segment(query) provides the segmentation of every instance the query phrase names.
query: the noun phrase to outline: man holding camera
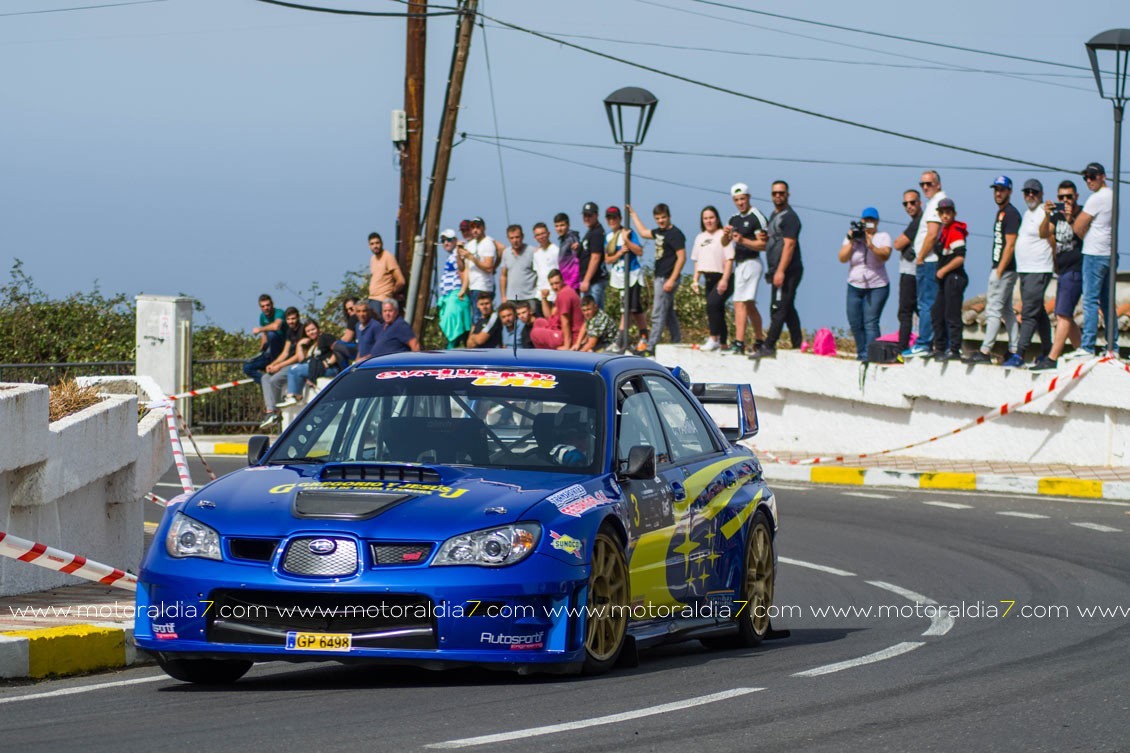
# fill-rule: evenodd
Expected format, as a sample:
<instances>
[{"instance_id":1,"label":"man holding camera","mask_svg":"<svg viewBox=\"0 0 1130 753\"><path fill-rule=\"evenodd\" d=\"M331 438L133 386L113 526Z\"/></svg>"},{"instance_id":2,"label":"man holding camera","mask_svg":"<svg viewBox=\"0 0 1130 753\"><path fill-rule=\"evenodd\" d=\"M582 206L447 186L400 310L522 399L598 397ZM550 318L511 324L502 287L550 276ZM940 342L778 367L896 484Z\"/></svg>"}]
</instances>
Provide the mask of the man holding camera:
<instances>
[{"instance_id":1,"label":"man holding camera","mask_svg":"<svg viewBox=\"0 0 1130 753\"><path fill-rule=\"evenodd\" d=\"M899 271L900 275L898 309L899 331L899 353L909 349L915 314L917 309L917 269L914 242L919 229L922 217L922 208L920 192L914 188L904 192L902 204L910 220L904 231L894 242L894 248L899 254Z\"/></svg>"},{"instance_id":2,"label":"man holding camera","mask_svg":"<svg viewBox=\"0 0 1130 753\"><path fill-rule=\"evenodd\" d=\"M1074 232L1073 223L1079 212L1077 188L1074 182L1066 180L1059 184L1057 192L1057 202L1048 201L1045 205L1045 215L1039 230L1041 237L1045 238L1053 245L1057 284L1054 310L1056 319L1052 346L1047 358L1029 367L1033 370L1048 370L1056 368L1069 337L1077 348L1080 342L1081 332L1074 319L1074 312L1082 294L1082 251L1083 239Z\"/></svg>"}]
</instances>

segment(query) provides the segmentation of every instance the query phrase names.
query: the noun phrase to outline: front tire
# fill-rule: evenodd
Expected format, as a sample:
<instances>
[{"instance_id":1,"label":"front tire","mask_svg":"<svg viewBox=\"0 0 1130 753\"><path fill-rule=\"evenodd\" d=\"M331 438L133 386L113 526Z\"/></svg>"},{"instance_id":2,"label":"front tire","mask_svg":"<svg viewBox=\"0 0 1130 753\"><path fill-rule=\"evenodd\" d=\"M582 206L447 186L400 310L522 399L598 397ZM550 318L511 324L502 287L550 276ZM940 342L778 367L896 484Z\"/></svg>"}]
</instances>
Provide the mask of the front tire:
<instances>
[{"instance_id":1,"label":"front tire","mask_svg":"<svg viewBox=\"0 0 1130 753\"><path fill-rule=\"evenodd\" d=\"M166 659L158 656L158 663L162 670L172 678L185 682L204 685L227 685L238 681L252 666L254 662L243 660L189 659Z\"/></svg>"},{"instance_id":2,"label":"front tire","mask_svg":"<svg viewBox=\"0 0 1130 753\"><path fill-rule=\"evenodd\" d=\"M593 541L585 623L585 659L582 672L587 675L605 674L615 665L626 643L630 591L628 563L621 543L610 527L602 527Z\"/></svg>"},{"instance_id":3,"label":"front tire","mask_svg":"<svg viewBox=\"0 0 1130 753\"><path fill-rule=\"evenodd\" d=\"M703 639L701 643L710 648L748 648L758 646L770 632L770 609L773 604L776 562L771 528L768 517L763 510L758 510L754 516L748 532L741 596L744 603L736 620L738 628L737 634L721 638Z\"/></svg>"}]
</instances>

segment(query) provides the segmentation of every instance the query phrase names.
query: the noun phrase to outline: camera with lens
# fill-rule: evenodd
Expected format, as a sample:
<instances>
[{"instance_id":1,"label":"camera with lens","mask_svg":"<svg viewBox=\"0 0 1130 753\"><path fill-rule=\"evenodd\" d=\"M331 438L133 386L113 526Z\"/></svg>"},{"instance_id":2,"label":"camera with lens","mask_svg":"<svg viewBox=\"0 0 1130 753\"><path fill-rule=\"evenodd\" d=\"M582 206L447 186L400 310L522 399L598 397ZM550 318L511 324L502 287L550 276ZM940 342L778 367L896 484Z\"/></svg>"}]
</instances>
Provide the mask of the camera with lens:
<instances>
[{"instance_id":1,"label":"camera with lens","mask_svg":"<svg viewBox=\"0 0 1130 753\"><path fill-rule=\"evenodd\" d=\"M865 229L865 223L861 221L851 221L850 226L849 237L853 240L863 240L866 234Z\"/></svg>"}]
</instances>

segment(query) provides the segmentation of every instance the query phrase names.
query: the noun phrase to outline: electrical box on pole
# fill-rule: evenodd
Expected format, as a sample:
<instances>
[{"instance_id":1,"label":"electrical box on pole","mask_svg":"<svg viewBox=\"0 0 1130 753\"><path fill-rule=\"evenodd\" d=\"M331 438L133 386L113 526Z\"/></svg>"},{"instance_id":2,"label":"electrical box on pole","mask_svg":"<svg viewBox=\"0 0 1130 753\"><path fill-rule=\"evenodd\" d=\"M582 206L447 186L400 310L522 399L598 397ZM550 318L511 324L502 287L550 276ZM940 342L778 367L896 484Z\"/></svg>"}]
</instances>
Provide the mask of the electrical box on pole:
<instances>
[{"instance_id":1,"label":"electrical box on pole","mask_svg":"<svg viewBox=\"0 0 1130 753\"><path fill-rule=\"evenodd\" d=\"M405 143L408 139L408 134L406 113L403 109L392 110L391 117L391 141L395 144L399 145Z\"/></svg>"}]
</instances>

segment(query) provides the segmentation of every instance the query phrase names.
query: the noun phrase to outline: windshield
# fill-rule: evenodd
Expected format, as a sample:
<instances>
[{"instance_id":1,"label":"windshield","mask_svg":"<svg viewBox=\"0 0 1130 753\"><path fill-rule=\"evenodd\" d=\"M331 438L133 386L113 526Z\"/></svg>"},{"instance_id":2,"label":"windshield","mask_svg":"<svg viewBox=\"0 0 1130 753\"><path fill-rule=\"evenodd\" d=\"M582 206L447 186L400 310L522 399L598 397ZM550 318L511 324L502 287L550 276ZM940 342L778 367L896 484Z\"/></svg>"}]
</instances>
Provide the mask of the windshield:
<instances>
[{"instance_id":1,"label":"windshield","mask_svg":"<svg viewBox=\"0 0 1130 753\"><path fill-rule=\"evenodd\" d=\"M602 395L601 382L594 374L565 371L508 371L497 369L365 369L352 372L321 393L298 425L292 426L268 458L269 463L304 462L363 462L469 466L593 474L601 472L603 421L597 408Z\"/></svg>"}]
</instances>

